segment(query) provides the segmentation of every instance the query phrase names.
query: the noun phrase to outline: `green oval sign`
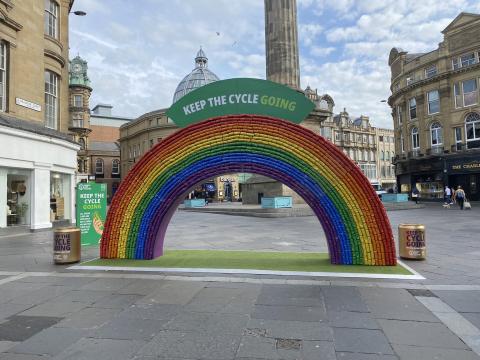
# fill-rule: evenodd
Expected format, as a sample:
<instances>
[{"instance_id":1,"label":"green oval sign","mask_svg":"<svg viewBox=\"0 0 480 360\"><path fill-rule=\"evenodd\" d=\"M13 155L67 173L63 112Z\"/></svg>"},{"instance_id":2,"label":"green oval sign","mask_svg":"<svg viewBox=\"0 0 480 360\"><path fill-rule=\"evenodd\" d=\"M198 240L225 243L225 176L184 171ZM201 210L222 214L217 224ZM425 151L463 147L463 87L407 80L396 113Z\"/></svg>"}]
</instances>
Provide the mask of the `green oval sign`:
<instances>
[{"instance_id":1,"label":"green oval sign","mask_svg":"<svg viewBox=\"0 0 480 360\"><path fill-rule=\"evenodd\" d=\"M214 117L227 115L246 114L265 115L290 121L298 124L305 119L315 106L305 95L286 86L266 80L247 78L232 79L217 81L201 87L189 93L173 104L166 113L168 117L172 119L177 126L184 127Z\"/></svg>"}]
</instances>

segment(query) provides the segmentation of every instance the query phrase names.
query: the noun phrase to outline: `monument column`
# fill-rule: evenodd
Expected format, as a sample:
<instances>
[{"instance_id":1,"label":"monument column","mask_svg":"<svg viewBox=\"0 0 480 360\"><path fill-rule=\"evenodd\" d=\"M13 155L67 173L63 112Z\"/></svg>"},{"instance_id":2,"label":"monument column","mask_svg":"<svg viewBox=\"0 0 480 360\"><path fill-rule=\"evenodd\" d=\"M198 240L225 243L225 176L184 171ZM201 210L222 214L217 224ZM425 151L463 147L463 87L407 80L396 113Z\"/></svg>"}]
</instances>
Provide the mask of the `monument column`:
<instances>
[{"instance_id":1,"label":"monument column","mask_svg":"<svg viewBox=\"0 0 480 360\"><path fill-rule=\"evenodd\" d=\"M266 67L267 79L279 83L289 86L297 90L300 90L300 80L297 27L297 21L296 0L264 0L265 6L265 29L266 51Z\"/></svg>"}]
</instances>

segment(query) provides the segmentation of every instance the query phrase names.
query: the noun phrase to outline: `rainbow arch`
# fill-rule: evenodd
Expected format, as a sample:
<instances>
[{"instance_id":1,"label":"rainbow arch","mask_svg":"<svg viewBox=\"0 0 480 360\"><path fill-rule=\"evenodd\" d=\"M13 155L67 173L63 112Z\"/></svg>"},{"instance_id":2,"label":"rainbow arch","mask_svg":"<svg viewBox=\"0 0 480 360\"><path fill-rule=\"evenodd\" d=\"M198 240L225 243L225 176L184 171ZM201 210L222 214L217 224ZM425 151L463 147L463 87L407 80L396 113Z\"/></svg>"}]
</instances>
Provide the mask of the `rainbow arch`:
<instances>
[{"instance_id":1,"label":"rainbow arch","mask_svg":"<svg viewBox=\"0 0 480 360\"><path fill-rule=\"evenodd\" d=\"M384 208L369 182L356 165L334 145L302 126L267 116L253 115L230 115L210 119L187 127L171 135L155 146L140 159L122 182L112 201L102 237L100 251L103 258L151 259L162 255L165 233L173 213L191 188L207 178L233 172L245 172L265 175L284 183L298 193L310 206L319 220L326 235L331 262L338 264L396 265L395 246L390 224Z\"/></svg>"}]
</instances>

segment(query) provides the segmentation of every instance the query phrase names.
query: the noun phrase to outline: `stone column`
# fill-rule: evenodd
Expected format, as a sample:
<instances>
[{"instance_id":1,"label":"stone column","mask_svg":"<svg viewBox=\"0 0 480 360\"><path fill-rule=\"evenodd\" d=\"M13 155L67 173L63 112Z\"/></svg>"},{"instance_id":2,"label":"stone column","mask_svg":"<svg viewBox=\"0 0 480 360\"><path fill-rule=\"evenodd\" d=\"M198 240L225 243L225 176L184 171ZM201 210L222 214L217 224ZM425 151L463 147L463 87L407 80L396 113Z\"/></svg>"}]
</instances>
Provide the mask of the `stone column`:
<instances>
[{"instance_id":1,"label":"stone column","mask_svg":"<svg viewBox=\"0 0 480 360\"><path fill-rule=\"evenodd\" d=\"M298 47L297 21L296 0L265 0L265 29L266 51L266 67L267 79L279 83L289 86L295 89L300 89L300 77Z\"/></svg>"}]
</instances>

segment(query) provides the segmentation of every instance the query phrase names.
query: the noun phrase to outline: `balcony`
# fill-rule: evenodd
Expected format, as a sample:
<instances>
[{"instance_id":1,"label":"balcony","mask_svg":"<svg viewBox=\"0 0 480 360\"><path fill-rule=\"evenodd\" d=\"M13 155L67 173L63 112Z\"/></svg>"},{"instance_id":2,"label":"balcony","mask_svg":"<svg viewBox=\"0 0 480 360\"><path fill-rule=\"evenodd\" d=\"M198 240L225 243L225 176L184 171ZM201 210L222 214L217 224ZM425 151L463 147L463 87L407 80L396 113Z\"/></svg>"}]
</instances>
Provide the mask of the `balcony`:
<instances>
[{"instance_id":1,"label":"balcony","mask_svg":"<svg viewBox=\"0 0 480 360\"><path fill-rule=\"evenodd\" d=\"M429 155L440 155L444 153L444 147L442 146L433 146L433 147L426 150L426 154Z\"/></svg>"},{"instance_id":2,"label":"balcony","mask_svg":"<svg viewBox=\"0 0 480 360\"><path fill-rule=\"evenodd\" d=\"M413 150L408 152L407 157L410 159L415 158L417 158L424 155L420 153L420 149L415 149Z\"/></svg>"},{"instance_id":3,"label":"balcony","mask_svg":"<svg viewBox=\"0 0 480 360\"><path fill-rule=\"evenodd\" d=\"M73 120L72 119L71 124L69 127L69 131L71 131L81 135L90 133L92 130L86 127L86 123L83 119L81 120Z\"/></svg>"}]
</instances>

